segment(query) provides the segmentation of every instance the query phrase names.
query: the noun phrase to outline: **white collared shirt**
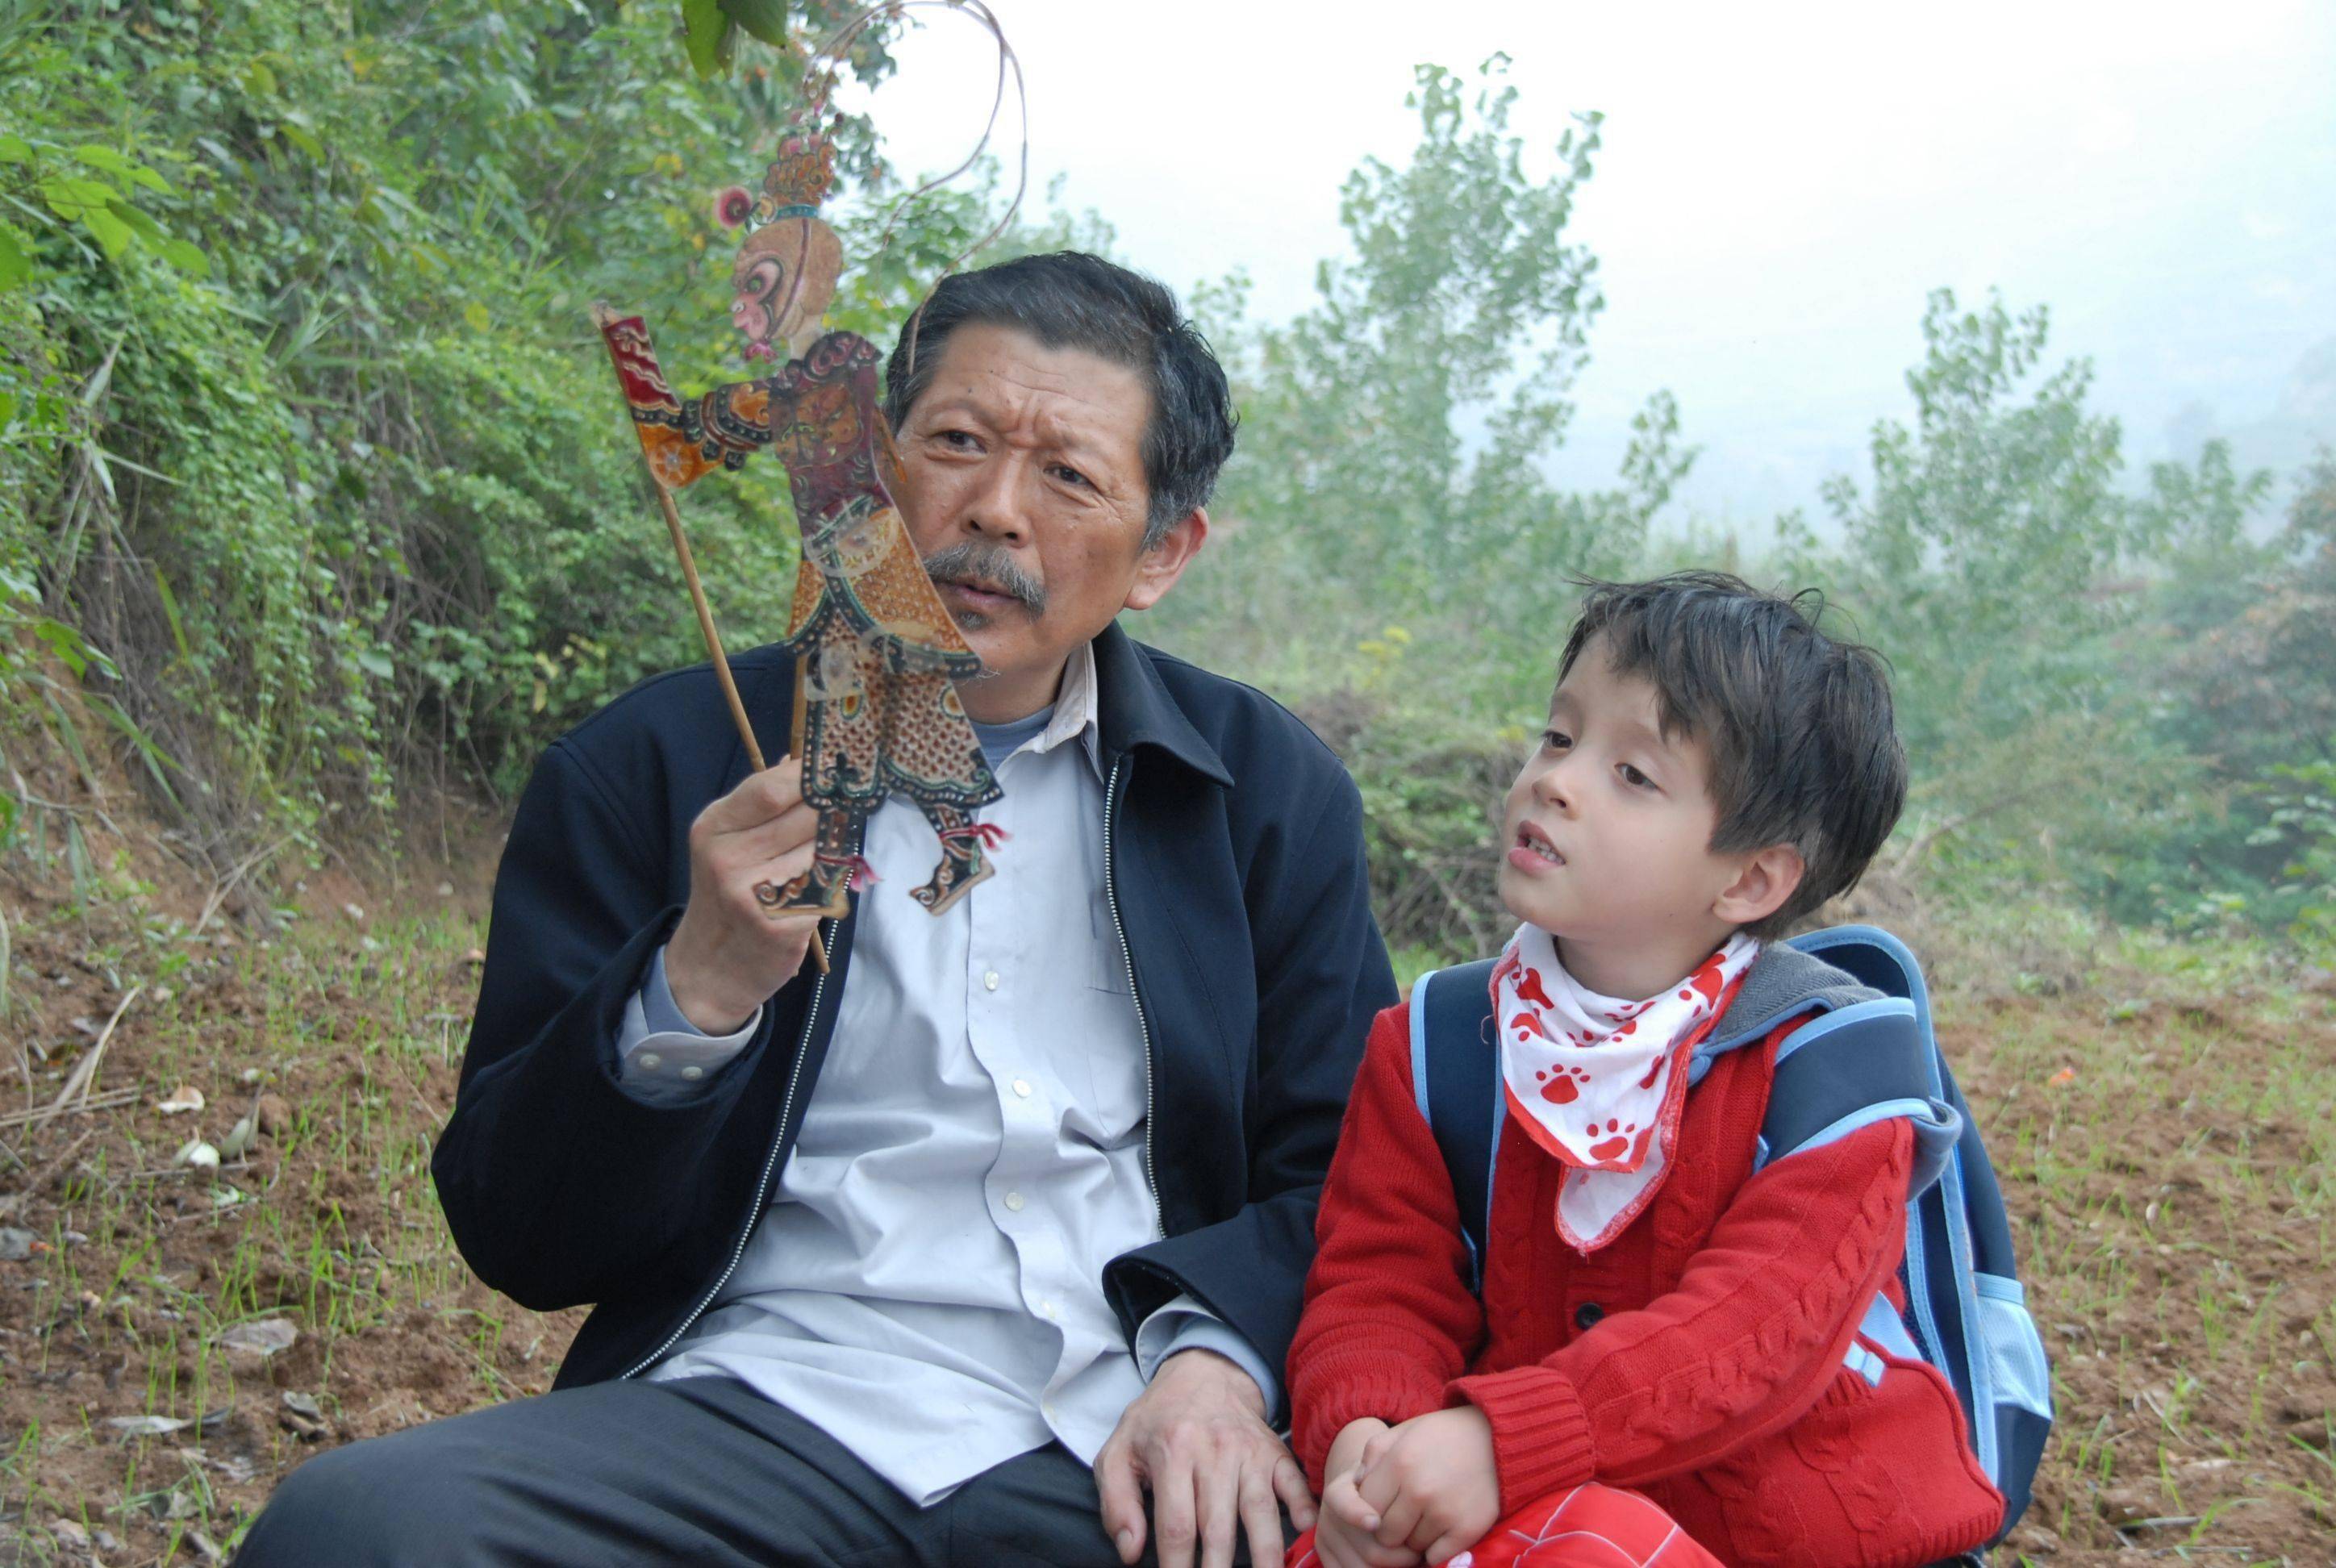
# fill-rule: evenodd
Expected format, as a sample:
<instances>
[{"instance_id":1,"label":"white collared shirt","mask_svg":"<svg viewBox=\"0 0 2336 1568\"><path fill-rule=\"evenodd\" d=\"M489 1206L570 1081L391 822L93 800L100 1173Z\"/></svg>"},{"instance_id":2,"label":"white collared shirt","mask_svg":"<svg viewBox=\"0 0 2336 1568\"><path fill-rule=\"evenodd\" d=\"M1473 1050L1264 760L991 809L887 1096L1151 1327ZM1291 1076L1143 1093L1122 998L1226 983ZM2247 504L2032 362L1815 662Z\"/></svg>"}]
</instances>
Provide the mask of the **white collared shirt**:
<instances>
[{"instance_id":1,"label":"white collared shirt","mask_svg":"<svg viewBox=\"0 0 2336 1568\"><path fill-rule=\"evenodd\" d=\"M1058 1439L1089 1464L1160 1359L1184 1348L1211 1348L1245 1366L1273 1406L1274 1374L1238 1334L1186 1297L1152 1315L1130 1349L1101 1288L1105 1264L1159 1236L1156 1206L1143 1164L1147 1065L1123 945L1106 898L1094 658L1090 648L1073 658L1046 726L996 765L1005 795L980 814L1010 835L991 858L995 873L936 918L908 897L939 862L938 841L913 805L894 796L871 817L863 852L881 880L861 894L852 958L830 1047L778 1188L723 1294L649 1378L735 1377L817 1424L920 1505L1004 1461ZM760 1015L734 1036L709 1038L689 1028L664 989L662 959L628 1008L618 1047L622 1082L643 1098L687 1098L752 1037Z\"/></svg>"}]
</instances>

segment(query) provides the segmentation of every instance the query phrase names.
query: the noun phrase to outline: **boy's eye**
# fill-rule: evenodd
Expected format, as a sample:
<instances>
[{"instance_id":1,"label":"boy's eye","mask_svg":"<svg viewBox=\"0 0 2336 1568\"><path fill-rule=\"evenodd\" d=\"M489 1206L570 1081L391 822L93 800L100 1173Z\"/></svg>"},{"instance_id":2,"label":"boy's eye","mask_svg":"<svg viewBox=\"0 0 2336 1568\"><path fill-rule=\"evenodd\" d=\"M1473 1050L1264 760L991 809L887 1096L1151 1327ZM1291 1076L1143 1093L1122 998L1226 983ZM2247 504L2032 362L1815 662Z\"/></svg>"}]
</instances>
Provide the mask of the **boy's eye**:
<instances>
[{"instance_id":1,"label":"boy's eye","mask_svg":"<svg viewBox=\"0 0 2336 1568\"><path fill-rule=\"evenodd\" d=\"M1570 749L1572 744L1572 738L1568 734L1552 728L1543 732L1543 743L1549 749L1561 751Z\"/></svg>"},{"instance_id":2,"label":"boy's eye","mask_svg":"<svg viewBox=\"0 0 2336 1568\"><path fill-rule=\"evenodd\" d=\"M1628 784L1634 788L1653 788L1653 781L1632 765L1625 763L1619 765L1620 772Z\"/></svg>"}]
</instances>

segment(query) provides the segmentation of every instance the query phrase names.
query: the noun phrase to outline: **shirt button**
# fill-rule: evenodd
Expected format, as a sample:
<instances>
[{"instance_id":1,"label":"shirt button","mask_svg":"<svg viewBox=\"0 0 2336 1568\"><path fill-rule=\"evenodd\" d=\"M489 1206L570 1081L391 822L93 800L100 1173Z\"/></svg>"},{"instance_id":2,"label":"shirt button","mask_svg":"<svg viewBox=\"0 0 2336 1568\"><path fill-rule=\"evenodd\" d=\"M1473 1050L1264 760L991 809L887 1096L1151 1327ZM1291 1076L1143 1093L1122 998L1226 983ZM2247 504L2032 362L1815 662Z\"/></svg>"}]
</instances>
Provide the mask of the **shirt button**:
<instances>
[{"instance_id":1,"label":"shirt button","mask_svg":"<svg viewBox=\"0 0 2336 1568\"><path fill-rule=\"evenodd\" d=\"M983 984L985 989L993 992L998 989L1000 982L1000 977L997 971L991 970L985 973L983 977Z\"/></svg>"},{"instance_id":2,"label":"shirt button","mask_svg":"<svg viewBox=\"0 0 2336 1568\"><path fill-rule=\"evenodd\" d=\"M1051 1423L1056 1419L1056 1408L1051 1402L1042 1402L1042 1414L1046 1420Z\"/></svg>"},{"instance_id":3,"label":"shirt button","mask_svg":"<svg viewBox=\"0 0 2336 1568\"><path fill-rule=\"evenodd\" d=\"M704 1068L700 1066L693 1064L686 1066L680 1069L680 1076L686 1081L697 1081L704 1076Z\"/></svg>"},{"instance_id":4,"label":"shirt button","mask_svg":"<svg viewBox=\"0 0 2336 1568\"><path fill-rule=\"evenodd\" d=\"M1059 1320L1060 1311L1056 1303L1049 1300L1041 1303L1041 1310L1044 1316L1050 1320Z\"/></svg>"},{"instance_id":5,"label":"shirt button","mask_svg":"<svg viewBox=\"0 0 2336 1568\"><path fill-rule=\"evenodd\" d=\"M1033 1092L1032 1085L1026 1079L1017 1078L1012 1082L1011 1088L1017 1097L1028 1098Z\"/></svg>"},{"instance_id":6,"label":"shirt button","mask_svg":"<svg viewBox=\"0 0 2336 1568\"><path fill-rule=\"evenodd\" d=\"M638 1066L647 1070L655 1070L661 1065L662 1057L655 1052L643 1052L635 1058Z\"/></svg>"},{"instance_id":7,"label":"shirt button","mask_svg":"<svg viewBox=\"0 0 2336 1568\"><path fill-rule=\"evenodd\" d=\"M1003 1200L1006 1207L1012 1212L1019 1212L1025 1207L1025 1199L1018 1191L1007 1192Z\"/></svg>"},{"instance_id":8,"label":"shirt button","mask_svg":"<svg viewBox=\"0 0 2336 1568\"><path fill-rule=\"evenodd\" d=\"M1587 1331L1601 1320L1605 1314L1604 1308L1595 1301L1585 1301L1576 1308L1573 1320L1578 1330Z\"/></svg>"}]
</instances>

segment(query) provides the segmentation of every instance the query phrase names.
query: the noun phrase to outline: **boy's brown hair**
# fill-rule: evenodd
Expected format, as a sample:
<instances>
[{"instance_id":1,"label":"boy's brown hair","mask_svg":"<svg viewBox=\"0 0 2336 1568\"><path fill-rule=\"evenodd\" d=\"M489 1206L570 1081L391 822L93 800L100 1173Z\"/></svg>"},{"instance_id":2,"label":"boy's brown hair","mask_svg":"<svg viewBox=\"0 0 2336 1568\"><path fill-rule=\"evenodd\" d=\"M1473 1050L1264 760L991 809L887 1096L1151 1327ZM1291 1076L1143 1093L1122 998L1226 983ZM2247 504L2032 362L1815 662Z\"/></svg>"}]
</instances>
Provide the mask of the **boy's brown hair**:
<instances>
[{"instance_id":1,"label":"boy's brown hair","mask_svg":"<svg viewBox=\"0 0 2336 1568\"><path fill-rule=\"evenodd\" d=\"M1710 756L1710 789L1719 813L1709 850L1737 854L1782 843L1797 849L1806 867L1801 883L1783 906L1747 931L1762 939L1780 933L1827 900L1854 885L1894 826L1903 806L1908 777L1883 662L1871 648L1827 637L1816 628L1825 605L1815 589L1786 598L1757 590L1732 574L1688 570L1634 584L1583 580L1586 597L1560 662L1561 682L1592 639L1601 638L1616 672L1649 680L1659 691L1662 730L1700 740Z\"/></svg>"}]
</instances>

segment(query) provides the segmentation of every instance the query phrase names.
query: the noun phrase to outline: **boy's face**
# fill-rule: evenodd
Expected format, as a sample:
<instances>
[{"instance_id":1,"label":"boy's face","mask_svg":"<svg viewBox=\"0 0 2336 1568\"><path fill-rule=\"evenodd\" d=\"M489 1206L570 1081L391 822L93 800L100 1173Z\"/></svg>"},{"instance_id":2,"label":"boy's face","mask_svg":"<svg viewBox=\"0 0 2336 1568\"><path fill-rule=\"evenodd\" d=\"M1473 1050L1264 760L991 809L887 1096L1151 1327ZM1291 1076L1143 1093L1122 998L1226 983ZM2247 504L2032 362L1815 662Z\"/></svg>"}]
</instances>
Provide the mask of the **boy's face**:
<instances>
[{"instance_id":1,"label":"boy's face","mask_svg":"<svg viewBox=\"0 0 2336 1568\"><path fill-rule=\"evenodd\" d=\"M1613 671L1603 638L1591 639L1553 694L1546 730L1507 794L1498 887L1503 902L1517 918L1558 936L1569 972L1593 991L1634 999L1668 987L1726 940L1739 921L1728 920L1748 857L1714 854L1709 848L1718 820L1706 745L1691 736L1662 734L1659 692L1651 681Z\"/></svg>"}]
</instances>

